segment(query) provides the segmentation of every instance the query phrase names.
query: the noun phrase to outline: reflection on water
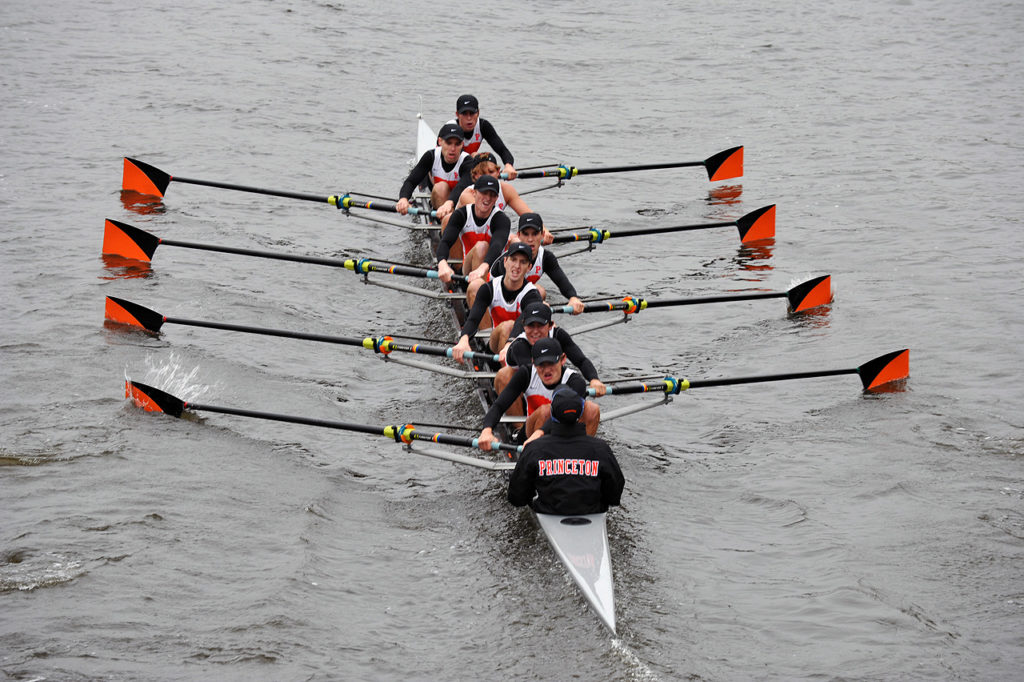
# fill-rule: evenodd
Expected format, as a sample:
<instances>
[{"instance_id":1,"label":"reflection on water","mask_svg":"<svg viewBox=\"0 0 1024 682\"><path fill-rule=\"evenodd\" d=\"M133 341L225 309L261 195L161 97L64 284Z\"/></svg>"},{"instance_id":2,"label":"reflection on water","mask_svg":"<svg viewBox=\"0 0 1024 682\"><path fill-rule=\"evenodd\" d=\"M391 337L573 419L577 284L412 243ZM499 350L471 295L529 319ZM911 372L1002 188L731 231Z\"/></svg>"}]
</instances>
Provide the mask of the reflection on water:
<instances>
[{"instance_id":1,"label":"reflection on water","mask_svg":"<svg viewBox=\"0 0 1024 682\"><path fill-rule=\"evenodd\" d=\"M166 208L161 198L152 195L140 193L133 190L122 190L120 199L124 208L129 211L141 215L161 214L166 212Z\"/></svg>"},{"instance_id":2,"label":"reflection on water","mask_svg":"<svg viewBox=\"0 0 1024 682\"><path fill-rule=\"evenodd\" d=\"M150 263L111 254L101 254L107 274L99 278L103 280L118 280L150 277L153 273Z\"/></svg>"},{"instance_id":3,"label":"reflection on water","mask_svg":"<svg viewBox=\"0 0 1024 682\"><path fill-rule=\"evenodd\" d=\"M775 238L746 243L739 248L733 261L740 269L752 272L771 272L774 268L770 261L775 245Z\"/></svg>"},{"instance_id":4,"label":"reflection on water","mask_svg":"<svg viewBox=\"0 0 1024 682\"><path fill-rule=\"evenodd\" d=\"M741 196L743 187L741 183L734 185L727 185L714 187L708 191L708 197L705 201L710 205L729 205L741 203Z\"/></svg>"}]
</instances>

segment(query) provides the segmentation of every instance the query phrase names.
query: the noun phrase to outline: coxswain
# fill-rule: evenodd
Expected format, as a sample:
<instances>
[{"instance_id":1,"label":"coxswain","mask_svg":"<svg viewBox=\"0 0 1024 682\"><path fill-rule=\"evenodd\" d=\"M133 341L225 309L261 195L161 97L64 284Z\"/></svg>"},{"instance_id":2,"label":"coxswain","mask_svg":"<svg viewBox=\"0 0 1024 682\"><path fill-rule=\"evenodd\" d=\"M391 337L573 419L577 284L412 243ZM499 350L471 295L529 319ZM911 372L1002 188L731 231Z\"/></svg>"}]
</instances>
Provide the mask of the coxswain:
<instances>
[{"instance_id":1,"label":"coxswain","mask_svg":"<svg viewBox=\"0 0 1024 682\"><path fill-rule=\"evenodd\" d=\"M587 434L579 420L585 408L583 399L569 388L561 388L553 394L550 411L552 421L550 434L527 443L510 477L508 489L508 501L518 507L529 505L535 512L562 515L580 515L606 512L610 506L619 506L625 480L615 456L605 441Z\"/></svg>"},{"instance_id":2,"label":"coxswain","mask_svg":"<svg viewBox=\"0 0 1024 682\"><path fill-rule=\"evenodd\" d=\"M525 280L525 275L532 262L532 252L526 244L516 243L508 248L504 256L505 264L505 276L485 283L477 289L475 299L469 302L471 306L458 343L453 347L453 358L461 363L464 359L464 352L471 350L470 340L481 326L493 325L488 346L494 354L505 344L513 326L523 307L541 300L535 286Z\"/></svg>"},{"instance_id":3,"label":"coxswain","mask_svg":"<svg viewBox=\"0 0 1024 682\"><path fill-rule=\"evenodd\" d=\"M553 322L550 307L544 303L531 303L523 309L523 313L513 328L513 335L499 352L506 365L497 372L494 383L496 392L500 394L514 373L517 367L530 365L532 358L532 349L536 342L545 338L552 338L558 341L569 362L580 372L598 397L605 395L607 388L600 380L595 366L575 342L570 333ZM522 414L521 408L519 412L509 412L513 414ZM515 333L521 326L522 332ZM515 404L509 410L515 410Z\"/></svg>"},{"instance_id":4,"label":"coxswain","mask_svg":"<svg viewBox=\"0 0 1024 682\"><path fill-rule=\"evenodd\" d=\"M436 253L439 278L446 283L450 282L454 271L447 262L449 258L462 257L462 272L471 282L485 276L493 262L501 255L509 238L511 223L506 214L496 206L500 192L497 178L485 175L479 177L474 187L475 201L456 210L442 233Z\"/></svg>"},{"instance_id":5,"label":"coxswain","mask_svg":"<svg viewBox=\"0 0 1024 682\"><path fill-rule=\"evenodd\" d=\"M457 123L464 136L463 144L464 150L469 154L474 154L480 147L483 142L487 142L490 146L500 157L504 164L503 171L509 179L515 179L517 175L514 165L514 158L489 121L480 117L478 100L475 96L466 94L458 97L456 107L456 118L448 123Z\"/></svg>"},{"instance_id":6,"label":"coxswain","mask_svg":"<svg viewBox=\"0 0 1024 682\"><path fill-rule=\"evenodd\" d=\"M484 427L479 437L480 449L489 450L493 439L493 429L499 422L501 417L521 396L525 398L527 407L526 436L531 436L548 421L550 414L550 403L555 390L562 386L567 386L579 396L582 402L579 420L585 427L587 435L595 435L600 421L600 410L596 402L584 400L587 392L587 382L575 369L565 367L566 357L559 342L552 338L542 338L532 346L532 365L518 367L505 387L485 415L483 421Z\"/></svg>"},{"instance_id":7,"label":"coxswain","mask_svg":"<svg viewBox=\"0 0 1024 682\"><path fill-rule=\"evenodd\" d=\"M519 218L517 231L515 239L530 246L534 256L534 262L526 278L537 287L542 299L546 299L546 291L538 282L545 273L555 283L562 295L568 299L567 303L573 308L573 314L583 313L584 305L579 298L574 287L561 267L555 254L544 248L543 243L545 236L543 221L539 214L531 212L522 214ZM501 260L496 258L490 269L490 278L500 277L503 273Z\"/></svg>"},{"instance_id":8,"label":"coxswain","mask_svg":"<svg viewBox=\"0 0 1024 682\"><path fill-rule=\"evenodd\" d=\"M438 136L437 147L424 153L412 169L401 187L396 208L397 212L404 215L408 213L413 192L420 184L429 179L432 185L431 196L431 204L436 209L446 202L463 174L470 174L473 163L471 157L463 151L463 139L461 129L455 123L448 123L441 127Z\"/></svg>"},{"instance_id":9,"label":"coxswain","mask_svg":"<svg viewBox=\"0 0 1024 682\"><path fill-rule=\"evenodd\" d=\"M491 151L481 151L472 155L474 163L469 177L462 177L452 192L448 201L437 210L444 226L452 209L456 209L475 200L474 182L482 175L490 175L500 180L500 171L496 158ZM500 181L497 205L499 209L511 208L518 216L530 211L529 207L512 184L506 181Z\"/></svg>"}]
</instances>

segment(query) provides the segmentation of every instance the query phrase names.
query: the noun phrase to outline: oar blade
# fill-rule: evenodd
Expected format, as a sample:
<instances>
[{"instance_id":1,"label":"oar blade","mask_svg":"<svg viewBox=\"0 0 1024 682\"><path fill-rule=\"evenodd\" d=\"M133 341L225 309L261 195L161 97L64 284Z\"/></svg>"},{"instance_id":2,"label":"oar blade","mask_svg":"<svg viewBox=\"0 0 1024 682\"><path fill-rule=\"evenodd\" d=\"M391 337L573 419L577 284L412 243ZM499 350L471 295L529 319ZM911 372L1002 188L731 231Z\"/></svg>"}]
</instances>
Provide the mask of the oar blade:
<instances>
[{"instance_id":1,"label":"oar blade","mask_svg":"<svg viewBox=\"0 0 1024 682\"><path fill-rule=\"evenodd\" d=\"M787 296L790 311L795 313L804 311L830 304L833 300L833 294L830 275L824 275L803 282L787 290Z\"/></svg>"},{"instance_id":2,"label":"oar blade","mask_svg":"<svg viewBox=\"0 0 1024 682\"><path fill-rule=\"evenodd\" d=\"M108 296L105 305L105 318L109 321L144 329L153 332L158 332L164 323L164 317L155 311L127 300Z\"/></svg>"},{"instance_id":3,"label":"oar blade","mask_svg":"<svg viewBox=\"0 0 1024 682\"><path fill-rule=\"evenodd\" d=\"M142 383L134 382L129 379L126 382L125 397L132 400L137 407L150 412L161 412L176 417L180 417L185 409L185 402L170 394Z\"/></svg>"},{"instance_id":4,"label":"oar blade","mask_svg":"<svg viewBox=\"0 0 1024 682\"><path fill-rule=\"evenodd\" d=\"M706 159L704 162L710 182L742 177L743 173L743 146L738 146L718 153Z\"/></svg>"},{"instance_id":5,"label":"oar blade","mask_svg":"<svg viewBox=\"0 0 1024 682\"><path fill-rule=\"evenodd\" d=\"M753 211L739 218L736 222L742 244L775 238L776 205L772 204Z\"/></svg>"},{"instance_id":6,"label":"oar blade","mask_svg":"<svg viewBox=\"0 0 1024 682\"><path fill-rule=\"evenodd\" d=\"M125 156L122 183L122 189L159 197L163 197L167 187L172 178L171 175L149 164Z\"/></svg>"},{"instance_id":7,"label":"oar blade","mask_svg":"<svg viewBox=\"0 0 1024 682\"><path fill-rule=\"evenodd\" d=\"M152 234L140 229L122 222L106 218L102 253L151 263L152 256L160 242L159 238Z\"/></svg>"},{"instance_id":8,"label":"oar blade","mask_svg":"<svg viewBox=\"0 0 1024 682\"><path fill-rule=\"evenodd\" d=\"M865 390L872 391L883 391L899 388L899 383L909 378L909 349L903 349L886 354L873 359L856 368Z\"/></svg>"}]
</instances>

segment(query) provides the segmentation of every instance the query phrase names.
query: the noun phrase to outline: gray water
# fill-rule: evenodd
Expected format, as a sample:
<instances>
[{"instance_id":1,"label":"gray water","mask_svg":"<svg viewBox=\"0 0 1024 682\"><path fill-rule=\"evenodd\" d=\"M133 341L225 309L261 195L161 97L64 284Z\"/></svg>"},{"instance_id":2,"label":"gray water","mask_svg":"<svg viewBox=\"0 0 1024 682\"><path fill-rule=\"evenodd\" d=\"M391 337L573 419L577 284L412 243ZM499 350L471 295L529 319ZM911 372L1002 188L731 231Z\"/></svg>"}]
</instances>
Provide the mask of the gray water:
<instances>
[{"instance_id":1,"label":"gray water","mask_svg":"<svg viewBox=\"0 0 1024 682\"><path fill-rule=\"evenodd\" d=\"M39 3L10 0L0 6L2 314L0 412L0 674L19 680L146 679L627 679L1018 679L1024 664L1021 256L1023 6L1009 2L723 3L668 9L661 3L516 4L483 8L353 3ZM121 156L135 156L180 176L315 193L358 191L395 196L412 157L416 112L437 128L462 92L475 93L522 166L565 162L581 167L703 158L735 144L747 147L744 178L710 186L700 168L584 177L527 198L551 226L648 226L730 220L769 203L778 204L778 238L767 248L742 248L733 230L714 230L611 241L563 263L583 295L669 297L785 288L812 275L833 274L836 303L823 314L788 317L781 301L651 309L630 323L579 337L604 377L668 374L696 378L852 367L891 350L911 348L911 377L904 391L868 396L852 376L691 391L663 407L601 426L628 478L623 504L610 518L620 628L613 639L588 610L526 514L506 506L500 476L408 454L382 438L211 414L183 421L140 412L122 399L125 375L200 402L366 423L479 424L480 409L465 383L397 366L362 350L170 325L156 338L103 325L104 296L120 296L173 316L354 336L393 334L452 339L444 307L362 284L348 271L160 247L150 270L119 267L99 258L104 218L121 219L165 238L338 257L368 256L428 264L426 243L403 229L369 224L325 206L173 183L162 204L124 204L120 192ZM605 410L630 403L627 397L607 397Z\"/></svg>"}]
</instances>

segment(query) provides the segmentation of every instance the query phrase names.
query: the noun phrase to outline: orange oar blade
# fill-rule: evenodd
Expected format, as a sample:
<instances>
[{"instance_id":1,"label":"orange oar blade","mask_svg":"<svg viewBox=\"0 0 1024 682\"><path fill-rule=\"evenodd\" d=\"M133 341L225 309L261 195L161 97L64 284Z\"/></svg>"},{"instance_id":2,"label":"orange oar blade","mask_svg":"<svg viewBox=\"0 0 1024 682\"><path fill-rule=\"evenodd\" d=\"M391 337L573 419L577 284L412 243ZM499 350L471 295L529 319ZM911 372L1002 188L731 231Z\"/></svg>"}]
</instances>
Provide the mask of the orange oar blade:
<instances>
[{"instance_id":1,"label":"orange oar blade","mask_svg":"<svg viewBox=\"0 0 1024 682\"><path fill-rule=\"evenodd\" d=\"M149 164L125 156L122 183L122 190L128 190L159 197L163 197L167 187L172 178L171 175Z\"/></svg>"},{"instance_id":2,"label":"orange oar blade","mask_svg":"<svg viewBox=\"0 0 1024 682\"><path fill-rule=\"evenodd\" d=\"M157 312L124 299L107 296L105 307L105 319L113 322L128 325L145 329L152 332L158 332L166 319Z\"/></svg>"},{"instance_id":3,"label":"orange oar blade","mask_svg":"<svg viewBox=\"0 0 1024 682\"><path fill-rule=\"evenodd\" d=\"M909 349L903 349L876 358L858 367L857 370L865 390L885 390L885 385L904 380L909 377Z\"/></svg>"},{"instance_id":4,"label":"orange oar blade","mask_svg":"<svg viewBox=\"0 0 1024 682\"><path fill-rule=\"evenodd\" d=\"M787 291L787 297L791 312L801 312L829 304L833 301L833 295L830 275L824 275L796 285Z\"/></svg>"},{"instance_id":5,"label":"orange oar blade","mask_svg":"<svg viewBox=\"0 0 1024 682\"><path fill-rule=\"evenodd\" d=\"M159 238L152 234L135 227L119 221L107 219L105 225L102 253L151 263L152 256L160 242Z\"/></svg>"},{"instance_id":6,"label":"orange oar blade","mask_svg":"<svg viewBox=\"0 0 1024 682\"><path fill-rule=\"evenodd\" d=\"M748 213L736 221L742 243L750 243L775 237L776 205L773 204Z\"/></svg>"},{"instance_id":7,"label":"orange oar blade","mask_svg":"<svg viewBox=\"0 0 1024 682\"><path fill-rule=\"evenodd\" d=\"M127 380L126 382L125 397L132 400L136 406L150 412L162 412L176 417L180 417L186 406L185 402L168 393L144 384Z\"/></svg>"},{"instance_id":8,"label":"orange oar blade","mask_svg":"<svg viewBox=\"0 0 1024 682\"><path fill-rule=\"evenodd\" d=\"M743 173L743 146L739 146L718 153L708 158L704 162L710 182L742 177Z\"/></svg>"}]
</instances>

